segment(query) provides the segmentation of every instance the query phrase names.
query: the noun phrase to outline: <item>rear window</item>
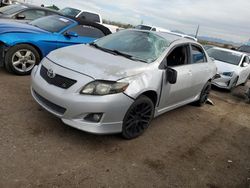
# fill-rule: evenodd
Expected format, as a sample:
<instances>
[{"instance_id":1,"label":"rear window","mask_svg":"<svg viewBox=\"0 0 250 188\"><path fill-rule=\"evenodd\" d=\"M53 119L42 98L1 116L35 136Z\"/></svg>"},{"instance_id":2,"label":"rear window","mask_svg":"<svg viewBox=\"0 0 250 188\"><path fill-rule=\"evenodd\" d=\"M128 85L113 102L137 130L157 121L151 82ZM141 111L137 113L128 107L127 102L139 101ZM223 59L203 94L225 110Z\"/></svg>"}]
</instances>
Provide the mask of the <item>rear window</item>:
<instances>
[{"instance_id":1,"label":"rear window","mask_svg":"<svg viewBox=\"0 0 250 188\"><path fill-rule=\"evenodd\" d=\"M79 18L87 21L96 22L100 23L100 18L98 14L96 14L88 12L83 12L79 17Z\"/></svg>"},{"instance_id":2,"label":"rear window","mask_svg":"<svg viewBox=\"0 0 250 188\"><path fill-rule=\"evenodd\" d=\"M7 6L0 8L0 14L5 14L9 15L20 12L22 10L28 9L26 8L28 7L21 5L11 5Z\"/></svg>"},{"instance_id":3,"label":"rear window","mask_svg":"<svg viewBox=\"0 0 250 188\"><path fill-rule=\"evenodd\" d=\"M42 29L51 32L59 32L64 29L70 25L74 23L74 22L66 18L61 17L57 16L46 16L48 17L43 17L35 20L29 23L29 24Z\"/></svg>"},{"instance_id":4,"label":"rear window","mask_svg":"<svg viewBox=\"0 0 250 188\"><path fill-rule=\"evenodd\" d=\"M78 25L72 28L65 32L67 32L72 31L70 32L75 32L80 36L87 37L96 38L100 38L106 35L100 30L94 27L89 26L85 25Z\"/></svg>"},{"instance_id":5,"label":"rear window","mask_svg":"<svg viewBox=\"0 0 250 188\"><path fill-rule=\"evenodd\" d=\"M72 8L67 8L69 7L65 8L59 11L60 13L66 16L75 17L81 12L80 10Z\"/></svg>"}]
</instances>

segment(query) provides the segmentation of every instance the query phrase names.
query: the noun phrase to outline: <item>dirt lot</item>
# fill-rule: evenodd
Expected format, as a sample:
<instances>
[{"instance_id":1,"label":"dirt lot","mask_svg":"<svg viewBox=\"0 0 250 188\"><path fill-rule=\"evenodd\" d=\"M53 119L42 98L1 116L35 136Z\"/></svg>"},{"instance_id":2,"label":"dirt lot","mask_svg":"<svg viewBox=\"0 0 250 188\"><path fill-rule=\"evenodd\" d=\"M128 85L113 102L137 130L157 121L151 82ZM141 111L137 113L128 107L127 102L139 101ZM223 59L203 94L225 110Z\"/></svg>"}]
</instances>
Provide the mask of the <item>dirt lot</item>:
<instances>
[{"instance_id":1,"label":"dirt lot","mask_svg":"<svg viewBox=\"0 0 250 188\"><path fill-rule=\"evenodd\" d=\"M201 108L189 105L178 109L161 116L154 120L150 129L140 138L127 142L117 135L107 136L101 136L91 135L66 126L61 121L45 111L34 102L29 91L29 77L20 77L11 75L0 69L0 151L0 187L89 187L169 187L226 188L248 188L247 180L250 176L250 104L245 103L238 91L234 92L233 96L227 92L213 91L211 98L216 104L216 106L207 105Z\"/></svg>"}]
</instances>

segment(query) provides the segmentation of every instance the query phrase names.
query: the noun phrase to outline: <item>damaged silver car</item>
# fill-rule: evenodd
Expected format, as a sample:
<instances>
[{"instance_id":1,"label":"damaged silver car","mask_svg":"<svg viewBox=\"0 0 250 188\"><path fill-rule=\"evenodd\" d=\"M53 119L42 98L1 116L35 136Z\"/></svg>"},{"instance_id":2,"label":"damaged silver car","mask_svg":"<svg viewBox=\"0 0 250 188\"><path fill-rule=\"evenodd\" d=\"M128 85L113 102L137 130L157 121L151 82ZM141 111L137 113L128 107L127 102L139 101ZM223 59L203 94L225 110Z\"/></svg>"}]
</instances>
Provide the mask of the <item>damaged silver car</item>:
<instances>
[{"instance_id":1,"label":"damaged silver car","mask_svg":"<svg viewBox=\"0 0 250 188\"><path fill-rule=\"evenodd\" d=\"M43 59L39 66L35 67L32 73L32 82L31 91L34 98L38 103L48 111L60 118L65 124L90 133L101 134L121 133L125 138L130 139L134 138L140 135L149 127L150 123L153 118L171 110L195 101L199 105L206 103L211 86L211 82L216 73L216 66L206 53L200 44L194 41L177 36L173 34L138 30L124 30L100 39L95 42L88 45L77 45L56 50L50 53L47 57Z\"/></svg>"}]
</instances>

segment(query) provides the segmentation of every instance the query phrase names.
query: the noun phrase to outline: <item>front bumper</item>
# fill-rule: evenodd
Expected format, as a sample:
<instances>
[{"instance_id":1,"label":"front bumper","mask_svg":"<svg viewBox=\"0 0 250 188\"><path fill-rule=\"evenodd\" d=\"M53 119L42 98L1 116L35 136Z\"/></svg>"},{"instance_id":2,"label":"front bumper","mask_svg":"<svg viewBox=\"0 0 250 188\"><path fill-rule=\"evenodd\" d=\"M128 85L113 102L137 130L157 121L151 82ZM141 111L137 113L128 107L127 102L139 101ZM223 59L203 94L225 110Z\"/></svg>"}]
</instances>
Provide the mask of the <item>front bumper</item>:
<instances>
[{"instance_id":1,"label":"front bumper","mask_svg":"<svg viewBox=\"0 0 250 188\"><path fill-rule=\"evenodd\" d=\"M220 78L217 78L212 81L213 82L211 83L217 87L225 89L229 89L229 91L232 87L232 85L237 76L234 74L232 77L228 76L227 76L220 74Z\"/></svg>"},{"instance_id":2,"label":"front bumper","mask_svg":"<svg viewBox=\"0 0 250 188\"><path fill-rule=\"evenodd\" d=\"M86 83L91 81L92 79L86 76L64 68L57 66L53 65L53 69L57 71L58 73L63 72L66 76L70 74L75 76L73 77L79 81L68 89L63 89L53 85L51 85L43 79L40 75L40 70L41 66L35 67L32 73L31 78L32 79L31 92L34 99L44 108L51 113L60 118L66 124L75 128L88 132L98 134L105 134L118 133L122 132L122 125L123 119L127 111L131 105L134 101L123 93L116 94L112 95L101 96L81 95L79 92L84 85L80 82L84 79ZM91 113L103 113L101 120L97 123L86 121L84 118Z\"/></svg>"}]
</instances>

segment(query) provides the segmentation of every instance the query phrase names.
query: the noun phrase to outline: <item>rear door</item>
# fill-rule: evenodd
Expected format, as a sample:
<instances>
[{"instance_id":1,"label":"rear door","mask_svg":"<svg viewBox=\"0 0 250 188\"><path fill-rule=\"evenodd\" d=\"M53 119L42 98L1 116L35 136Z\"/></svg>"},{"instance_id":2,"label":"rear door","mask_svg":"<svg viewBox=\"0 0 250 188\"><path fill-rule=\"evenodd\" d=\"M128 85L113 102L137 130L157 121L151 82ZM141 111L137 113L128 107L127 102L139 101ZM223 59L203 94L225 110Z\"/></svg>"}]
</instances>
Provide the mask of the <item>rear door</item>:
<instances>
[{"instance_id":1,"label":"rear door","mask_svg":"<svg viewBox=\"0 0 250 188\"><path fill-rule=\"evenodd\" d=\"M192 98L193 97L198 96L209 79L209 71L210 73L209 67L209 63L204 51L199 45L195 44L191 44L190 46L191 52L191 59L192 79L192 83L190 89L192 90L193 94Z\"/></svg>"},{"instance_id":2,"label":"rear door","mask_svg":"<svg viewBox=\"0 0 250 188\"><path fill-rule=\"evenodd\" d=\"M92 42L98 38L105 36L105 35L102 31L97 28L91 26L83 25L78 25L69 29L63 34L59 36L58 44L58 48L76 44L83 44ZM78 36L76 37L71 37L67 36L67 33L69 33L72 32L77 33Z\"/></svg>"}]
</instances>

